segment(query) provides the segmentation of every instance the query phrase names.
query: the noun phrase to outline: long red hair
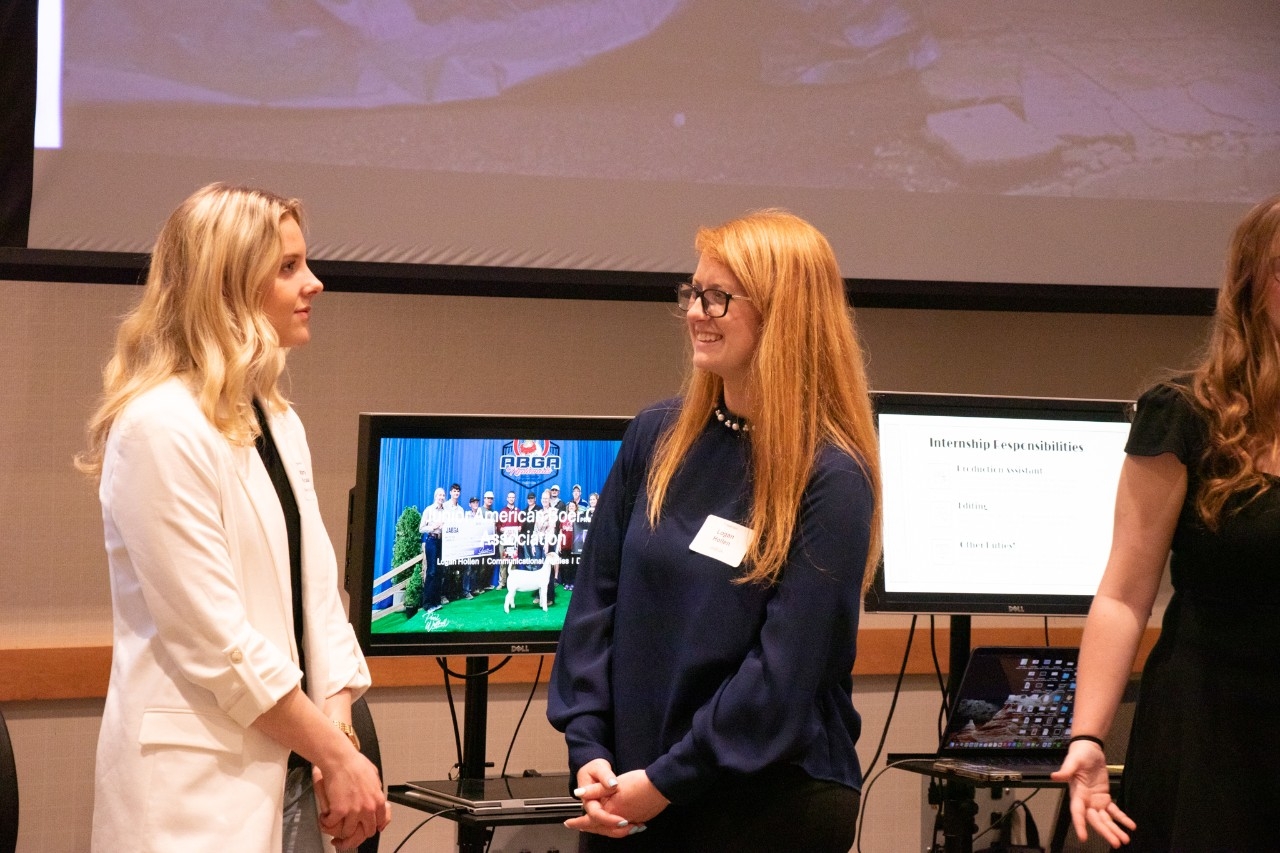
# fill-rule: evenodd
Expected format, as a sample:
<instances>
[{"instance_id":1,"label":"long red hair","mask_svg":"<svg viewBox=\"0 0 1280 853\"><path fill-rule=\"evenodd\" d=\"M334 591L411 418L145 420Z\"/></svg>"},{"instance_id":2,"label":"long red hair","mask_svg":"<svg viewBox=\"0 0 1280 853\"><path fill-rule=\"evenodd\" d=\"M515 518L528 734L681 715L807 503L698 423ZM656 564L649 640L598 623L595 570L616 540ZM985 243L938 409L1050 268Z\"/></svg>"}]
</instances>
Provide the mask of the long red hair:
<instances>
[{"instance_id":1,"label":"long red hair","mask_svg":"<svg viewBox=\"0 0 1280 853\"><path fill-rule=\"evenodd\" d=\"M762 316L759 342L750 368L751 397L759 406L746 439L750 442L752 497L748 526L757 532L748 550L742 582L777 583L791 545L802 497L820 446L835 445L858 461L872 485L875 504L863 587L870 585L880 552L880 480L877 436L873 421L863 355L834 253L827 239L807 221L785 211L770 208L697 232L695 249L728 268ZM650 524L657 524L669 485L686 454L719 403L723 389L719 376L694 368L686 380L681 410L672 426L659 441L647 481Z\"/></svg>"}]
</instances>

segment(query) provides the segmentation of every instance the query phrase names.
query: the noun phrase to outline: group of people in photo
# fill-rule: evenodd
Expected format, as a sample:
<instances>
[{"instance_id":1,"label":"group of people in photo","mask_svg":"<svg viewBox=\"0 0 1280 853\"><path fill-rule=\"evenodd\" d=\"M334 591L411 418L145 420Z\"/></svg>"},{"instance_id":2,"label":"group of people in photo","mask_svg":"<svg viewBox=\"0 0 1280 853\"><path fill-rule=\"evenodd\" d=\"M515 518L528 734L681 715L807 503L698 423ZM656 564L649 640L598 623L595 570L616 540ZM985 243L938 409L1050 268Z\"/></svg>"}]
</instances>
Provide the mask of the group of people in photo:
<instances>
[{"instance_id":1,"label":"group of people in photo","mask_svg":"<svg viewBox=\"0 0 1280 853\"><path fill-rule=\"evenodd\" d=\"M572 592L578 566L600 493L592 492L584 498L582 486L572 484L568 501L562 500L560 484L547 485L541 492L527 491L523 508L519 505L517 490L507 490L504 506L495 509L495 493L485 489L483 497L471 496L465 509L461 505L462 486L455 482L448 488L436 487L432 503L422 513L419 529L422 543L422 609L431 614L451 601L468 600L493 589L507 589L510 571L537 571L545 565L551 570L546 602L555 604L557 586ZM482 554L447 560L442 549L449 519L481 518L488 537Z\"/></svg>"},{"instance_id":2,"label":"group of people in photo","mask_svg":"<svg viewBox=\"0 0 1280 853\"><path fill-rule=\"evenodd\" d=\"M679 396L646 407L634 418L599 493L548 482L540 490L474 491L464 507L459 483L438 487L421 520L425 608L510 585L513 573L551 566L554 587L572 590L548 691L547 718L562 733L582 813L565 824L583 833L583 851L850 851L865 777L852 681L862 600L881 553L881 474L863 347L832 246L815 226L790 212L763 208L695 233L696 271L672 293L687 336L688 370ZM301 203L263 190L212 183L175 209L157 239L139 306L123 320L79 466L98 483L112 593L115 644L96 763L92 851L291 851L352 850L386 826L391 814L382 781L354 735L351 707L372 681L339 595L338 559L322 522L306 436L279 383L288 350L309 343L311 313L324 286L309 269ZM1068 785L1075 830L1136 851L1276 850L1273 815L1280 807L1280 576L1275 569L1280 536L1280 194L1255 206L1235 228L1206 353L1190 373L1171 376L1140 397L1119 483L1112 552L1083 633L1072 740L1058 779ZM1171 554L1173 593L1144 673L1120 794L1114 800L1103 750ZM468 515L492 526L491 545L470 562L445 563L445 528Z\"/></svg>"}]
</instances>

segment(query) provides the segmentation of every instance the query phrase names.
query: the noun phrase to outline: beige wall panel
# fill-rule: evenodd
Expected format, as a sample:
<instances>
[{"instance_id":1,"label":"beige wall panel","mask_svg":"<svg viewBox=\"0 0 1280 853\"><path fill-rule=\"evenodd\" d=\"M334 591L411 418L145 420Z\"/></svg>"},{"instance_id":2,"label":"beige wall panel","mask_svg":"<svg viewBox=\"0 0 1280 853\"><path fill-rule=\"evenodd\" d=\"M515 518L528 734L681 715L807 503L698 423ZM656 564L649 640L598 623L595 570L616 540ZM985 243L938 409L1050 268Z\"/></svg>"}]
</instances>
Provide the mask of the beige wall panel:
<instances>
[{"instance_id":1,"label":"beige wall panel","mask_svg":"<svg viewBox=\"0 0 1280 853\"><path fill-rule=\"evenodd\" d=\"M678 390L685 358L680 322L668 305L640 303L330 293L321 298L313 318L314 344L291 357L289 388L309 433L323 513L340 555L345 537L346 495L354 480L357 416L360 411L391 411L625 415ZM137 287L0 281L0 611L0 648L109 644L110 606L97 502L92 485L71 469L71 458L82 445L84 421L92 409L118 317L137 299ZM870 309L859 312L873 386L878 389L1053 396L1131 397L1162 369L1183 366L1202 343L1206 318ZM13 733L23 791L20 848L56 853L84 850L91 810L93 749L101 701L14 702L5 708ZM374 690L371 700L388 757L389 781L446 773L453 760L448 712L439 688ZM914 850L919 828L902 818L921 808L918 780L891 772L871 791L865 851ZM913 677L890 736L889 750L932 749L937 699L928 677ZM531 708L511 766L553 770L564 765L563 743L545 722L541 691ZM855 684L855 700L864 714L863 759L869 760L887 712L893 679L875 676ZM493 690L489 758L500 762L528 688L505 684ZM432 824L406 850L449 850L452 832ZM397 841L418 821L399 806L389 841ZM872 617L865 625L905 626L905 617ZM518 339L523 343L500 348L496 341Z\"/></svg>"}]
</instances>

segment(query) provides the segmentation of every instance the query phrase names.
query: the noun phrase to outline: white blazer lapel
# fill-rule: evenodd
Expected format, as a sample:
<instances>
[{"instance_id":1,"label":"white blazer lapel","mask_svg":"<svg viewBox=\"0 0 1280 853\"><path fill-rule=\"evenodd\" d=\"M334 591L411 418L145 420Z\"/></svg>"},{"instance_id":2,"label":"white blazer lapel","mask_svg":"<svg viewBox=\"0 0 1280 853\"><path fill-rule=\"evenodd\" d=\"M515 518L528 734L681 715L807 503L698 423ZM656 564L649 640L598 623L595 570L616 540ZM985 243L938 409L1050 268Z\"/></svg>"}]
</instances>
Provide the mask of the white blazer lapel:
<instances>
[{"instance_id":1,"label":"white blazer lapel","mask_svg":"<svg viewBox=\"0 0 1280 853\"><path fill-rule=\"evenodd\" d=\"M277 446L277 451L284 466L296 499L301 509L305 502L314 501L314 485L308 461L299 455L299 442L293 430L293 425L286 415L271 414L269 416L271 430Z\"/></svg>"},{"instance_id":2,"label":"white blazer lapel","mask_svg":"<svg viewBox=\"0 0 1280 853\"><path fill-rule=\"evenodd\" d=\"M269 425L281 463L285 469L298 507L300 526L304 620L308 675L308 693L319 704L326 695L324 679L311 677L313 673L328 672L323 615L324 591L316 588L317 555L324 549L332 550L320 516L310 468L310 462L300 424L290 413L268 413Z\"/></svg>"},{"instance_id":3,"label":"white blazer lapel","mask_svg":"<svg viewBox=\"0 0 1280 853\"><path fill-rule=\"evenodd\" d=\"M237 461L235 467L261 529L269 553L262 555L270 559L272 568L280 590L279 600L284 609L280 616L283 624L288 625L292 624L292 597L287 533L279 500L269 475L255 446L231 448ZM299 659L297 649L291 649L295 662ZM289 632L292 647L292 630Z\"/></svg>"}]
</instances>

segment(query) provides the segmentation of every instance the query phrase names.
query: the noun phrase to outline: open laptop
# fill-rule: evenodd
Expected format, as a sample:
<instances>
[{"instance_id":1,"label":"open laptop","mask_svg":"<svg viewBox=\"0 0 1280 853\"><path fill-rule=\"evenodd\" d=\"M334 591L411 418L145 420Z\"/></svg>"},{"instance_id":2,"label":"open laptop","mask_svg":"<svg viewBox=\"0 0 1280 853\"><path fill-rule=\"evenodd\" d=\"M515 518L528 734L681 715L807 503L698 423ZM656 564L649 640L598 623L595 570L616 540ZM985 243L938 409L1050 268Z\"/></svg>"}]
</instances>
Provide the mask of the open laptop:
<instances>
[{"instance_id":1,"label":"open laptop","mask_svg":"<svg viewBox=\"0 0 1280 853\"><path fill-rule=\"evenodd\" d=\"M1078 652L1074 647L980 647L973 650L952 707L932 769L937 772L991 782L1045 779L1060 766L1066 754L1073 720Z\"/></svg>"},{"instance_id":2,"label":"open laptop","mask_svg":"<svg viewBox=\"0 0 1280 853\"><path fill-rule=\"evenodd\" d=\"M405 784L407 794L442 807L465 811L477 816L504 815L557 814L567 818L582 813L581 802L569 794L571 787L568 774L498 777L494 778L420 781L410 781Z\"/></svg>"}]
</instances>

